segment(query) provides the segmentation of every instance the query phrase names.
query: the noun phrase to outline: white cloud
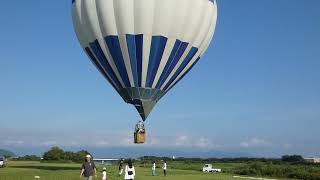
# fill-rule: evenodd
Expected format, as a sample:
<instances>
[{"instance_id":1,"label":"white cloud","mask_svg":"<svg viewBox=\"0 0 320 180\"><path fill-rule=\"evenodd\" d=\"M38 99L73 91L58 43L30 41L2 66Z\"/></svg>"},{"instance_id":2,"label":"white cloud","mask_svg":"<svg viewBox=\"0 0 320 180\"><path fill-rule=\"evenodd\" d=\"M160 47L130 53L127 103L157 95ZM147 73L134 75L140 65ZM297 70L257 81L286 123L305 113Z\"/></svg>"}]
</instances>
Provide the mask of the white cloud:
<instances>
[{"instance_id":1,"label":"white cloud","mask_svg":"<svg viewBox=\"0 0 320 180\"><path fill-rule=\"evenodd\" d=\"M101 140L97 142L96 145L98 146L102 146L102 147L110 145L111 144L107 141L105 140Z\"/></svg>"},{"instance_id":2,"label":"white cloud","mask_svg":"<svg viewBox=\"0 0 320 180\"><path fill-rule=\"evenodd\" d=\"M254 137L256 138L252 138L246 141L240 143L240 146L244 148L248 148L261 147L271 146L272 144L272 143L266 140L260 138Z\"/></svg>"},{"instance_id":3,"label":"white cloud","mask_svg":"<svg viewBox=\"0 0 320 180\"><path fill-rule=\"evenodd\" d=\"M51 131L33 131L12 129L14 130L0 131L0 139L6 135L9 140L5 141L0 141L0 145L2 145L5 147L21 146L49 148L53 146L70 147L136 147L133 141L133 134L126 132L128 131L116 132L110 132L94 131L87 134L71 132L59 131L55 132ZM206 150L215 148L220 147L213 143L212 139L206 137L192 136L189 134L185 133L173 135L160 133L162 134L147 134L147 140L143 147L162 148L169 148L206 149Z\"/></svg>"},{"instance_id":4,"label":"white cloud","mask_svg":"<svg viewBox=\"0 0 320 180\"><path fill-rule=\"evenodd\" d=\"M190 145L189 139L188 136L184 135L183 135L176 137L175 141L175 145L178 146L186 146Z\"/></svg>"},{"instance_id":5,"label":"white cloud","mask_svg":"<svg viewBox=\"0 0 320 180\"><path fill-rule=\"evenodd\" d=\"M205 137L202 133L198 136L188 132L174 132L177 134L170 134L170 132L150 132L147 136L146 144L142 146L138 146L133 143L133 132L126 130L120 131L116 129L113 131L90 131L90 133L84 133L81 131L71 129L68 131L59 130L31 129L10 129L0 128L0 147L6 149L11 149L16 150L28 148L33 149L47 149L53 146L59 146L68 149L82 149L94 147L102 148L140 147L166 149L174 149L190 151L196 151L200 150L209 151L213 151L218 150L222 152L236 152L243 151L248 152L248 154L256 153L256 150L265 149L262 153L269 152L274 153L290 151L309 154L316 154L315 149L319 149L319 146L313 142L306 141L304 145L300 140L285 139L283 143L280 139L272 139L272 137L263 138L256 136L241 141L220 137L213 138L211 135ZM303 144L303 146L296 145L298 144Z\"/></svg>"},{"instance_id":6,"label":"white cloud","mask_svg":"<svg viewBox=\"0 0 320 180\"><path fill-rule=\"evenodd\" d=\"M133 137L126 135L123 135L116 137L120 139L118 140L119 144L117 145L122 146L132 146L134 145L133 141L134 141Z\"/></svg>"},{"instance_id":7,"label":"white cloud","mask_svg":"<svg viewBox=\"0 0 320 180\"><path fill-rule=\"evenodd\" d=\"M185 135L179 135L181 136L177 136L175 140L174 145L178 147L186 147L191 148L202 149L206 150L213 149L221 148L222 146L223 145L216 144L212 139L205 137L192 137Z\"/></svg>"},{"instance_id":8,"label":"white cloud","mask_svg":"<svg viewBox=\"0 0 320 180\"><path fill-rule=\"evenodd\" d=\"M59 144L55 141L52 141L48 140L50 141L45 141L41 143L42 145L47 146L55 146Z\"/></svg>"},{"instance_id":9,"label":"white cloud","mask_svg":"<svg viewBox=\"0 0 320 180\"><path fill-rule=\"evenodd\" d=\"M202 137L194 144L198 147L203 148L209 148L211 145L211 143L209 139Z\"/></svg>"},{"instance_id":10,"label":"white cloud","mask_svg":"<svg viewBox=\"0 0 320 180\"><path fill-rule=\"evenodd\" d=\"M41 131L13 130L7 131L0 131L0 140L4 135L9 136L10 140L4 141L0 141L0 145L2 145L5 147L21 146L26 147L42 147L47 148L52 146L73 147L137 147L133 142L133 134L126 132L128 131L116 132L97 132L93 131L88 134L60 131L56 132L50 131ZM178 134L174 135L166 134L160 133L162 134L147 134L147 140L143 147L162 148L170 148L207 149L205 150L221 147L221 146L214 143L212 139L208 137L196 136L192 136L186 133Z\"/></svg>"},{"instance_id":11,"label":"white cloud","mask_svg":"<svg viewBox=\"0 0 320 180\"><path fill-rule=\"evenodd\" d=\"M286 144L283 144L283 146L285 149L289 149L293 147L293 145L288 143L284 143Z\"/></svg>"},{"instance_id":12,"label":"white cloud","mask_svg":"<svg viewBox=\"0 0 320 180\"><path fill-rule=\"evenodd\" d=\"M81 145L77 142L74 141L70 142L70 146L77 146Z\"/></svg>"},{"instance_id":13,"label":"white cloud","mask_svg":"<svg viewBox=\"0 0 320 180\"><path fill-rule=\"evenodd\" d=\"M5 140L3 141L4 145L10 145L14 146L19 145L23 145L25 142L22 140Z\"/></svg>"},{"instance_id":14,"label":"white cloud","mask_svg":"<svg viewBox=\"0 0 320 180\"><path fill-rule=\"evenodd\" d=\"M154 146L161 146L161 140L158 138L154 137L150 137L147 141L147 145Z\"/></svg>"}]
</instances>

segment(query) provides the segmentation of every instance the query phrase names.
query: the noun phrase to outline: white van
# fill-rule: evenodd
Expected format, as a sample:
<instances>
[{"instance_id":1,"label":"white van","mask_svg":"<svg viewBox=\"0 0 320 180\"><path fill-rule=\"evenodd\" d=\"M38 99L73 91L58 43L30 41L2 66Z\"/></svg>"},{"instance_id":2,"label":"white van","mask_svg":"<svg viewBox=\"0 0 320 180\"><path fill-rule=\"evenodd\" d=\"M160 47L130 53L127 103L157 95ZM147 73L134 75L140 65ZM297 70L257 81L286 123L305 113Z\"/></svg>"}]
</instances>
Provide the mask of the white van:
<instances>
[{"instance_id":1,"label":"white van","mask_svg":"<svg viewBox=\"0 0 320 180\"><path fill-rule=\"evenodd\" d=\"M221 169L217 169L212 167L212 164L205 164L203 167L202 171L205 172L221 172Z\"/></svg>"},{"instance_id":2,"label":"white van","mask_svg":"<svg viewBox=\"0 0 320 180\"><path fill-rule=\"evenodd\" d=\"M5 165L5 157L1 156L0 157L0 168L4 167Z\"/></svg>"}]
</instances>

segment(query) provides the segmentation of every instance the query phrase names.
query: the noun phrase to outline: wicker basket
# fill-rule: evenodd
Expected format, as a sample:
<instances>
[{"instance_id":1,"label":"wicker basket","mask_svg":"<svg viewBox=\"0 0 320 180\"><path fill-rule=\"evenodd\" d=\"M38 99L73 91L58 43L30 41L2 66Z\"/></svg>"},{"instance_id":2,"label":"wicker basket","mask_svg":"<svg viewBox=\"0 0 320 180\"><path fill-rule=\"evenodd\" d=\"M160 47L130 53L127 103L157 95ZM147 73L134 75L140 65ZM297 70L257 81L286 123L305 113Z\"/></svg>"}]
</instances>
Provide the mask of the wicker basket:
<instances>
[{"instance_id":1,"label":"wicker basket","mask_svg":"<svg viewBox=\"0 0 320 180\"><path fill-rule=\"evenodd\" d=\"M138 144L142 144L145 143L146 137L145 138L146 133L144 132L135 132L134 135L134 143Z\"/></svg>"}]
</instances>

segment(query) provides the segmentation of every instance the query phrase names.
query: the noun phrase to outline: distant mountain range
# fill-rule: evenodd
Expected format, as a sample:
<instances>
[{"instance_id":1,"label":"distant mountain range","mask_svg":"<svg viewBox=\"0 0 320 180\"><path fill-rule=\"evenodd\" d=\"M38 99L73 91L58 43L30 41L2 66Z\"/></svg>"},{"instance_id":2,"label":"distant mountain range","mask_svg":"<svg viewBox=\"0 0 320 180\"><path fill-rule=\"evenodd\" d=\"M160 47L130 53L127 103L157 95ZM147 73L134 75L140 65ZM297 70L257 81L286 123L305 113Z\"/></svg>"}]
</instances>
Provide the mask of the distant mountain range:
<instances>
[{"instance_id":1,"label":"distant mountain range","mask_svg":"<svg viewBox=\"0 0 320 180\"><path fill-rule=\"evenodd\" d=\"M66 151L73 151L75 152L83 149L87 150L91 153L97 158L135 158L145 156L169 157L181 157L192 158L190 157L199 158L214 158L237 157L254 157L254 155L242 152L217 151L209 150L203 150L181 149L160 148L134 147L114 147L106 148L92 147L70 148L60 147ZM18 155L29 155L34 154L40 156L42 156L44 152L50 148L36 148L38 149L30 148L20 148L15 150Z\"/></svg>"},{"instance_id":2,"label":"distant mountain range","mask_svg":"<svg viewBox=\"0 0 320 180\"><path fill-rule=\"evenodd\" d=\"M0 156L8 156L12 157L16 155L14 153L7 150L1 149L0 150Z\"/></svg>"},{"instance_id":3,"label":"distant mountain range","mask_svg":"<svg viewBox=\"0 0 320 180\"><path fill-rule=\"evenodd\" d=\"M237 152L203 151L181 150L177 149L173 150L167 149L145 148L139 148L129 147L127 148L88 148L87 150L92 153L95 157L104 158L113 157L132 158L146 156L168 157L173 157L173 156L177 157L196 158L215 158L236 157L252 157L252 155L245 153Z\"/></svg>"}]
</instances>

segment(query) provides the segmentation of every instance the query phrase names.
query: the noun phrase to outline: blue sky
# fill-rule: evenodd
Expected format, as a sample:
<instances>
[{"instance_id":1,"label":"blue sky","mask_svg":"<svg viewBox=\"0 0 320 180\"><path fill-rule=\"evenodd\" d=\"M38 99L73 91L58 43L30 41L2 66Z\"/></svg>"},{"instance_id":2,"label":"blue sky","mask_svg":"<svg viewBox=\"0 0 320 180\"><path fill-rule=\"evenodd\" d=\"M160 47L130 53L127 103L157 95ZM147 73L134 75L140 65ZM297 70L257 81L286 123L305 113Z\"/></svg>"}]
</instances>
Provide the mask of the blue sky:
<instances>
[{"instance_id":1,"label":"blue sky","mask_svg":"<svg viewBox=\"0 0 320 180\"><path fill-rule=\"evenodd\" d=\"M148 143L138 148L156 147L171 149L215 150L222 151L243 152L260 156L276 156L295 153L311 156L319 156L320 142L320 20L320 1L316 0L301 1L297 0L270 0L266 1L246 0L239 1L227 0L219 0L218 22L214 40L200 62L185 78L160 101L147 120ZM63 0L49 1L26 1L11 0L2 3L0 7L0 20L2 25L0 31L0 146L15 151L26 148L33 152L39 153L39 149L45 149L53 145L60 145L68 148L97 147L136 147L131 142L133 127L139 116L133 106L125 104L112 87L107 83L90 62L82 51L74 33L71 18L71 2Z\"/></svg>"}]
</instances>

